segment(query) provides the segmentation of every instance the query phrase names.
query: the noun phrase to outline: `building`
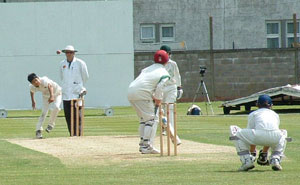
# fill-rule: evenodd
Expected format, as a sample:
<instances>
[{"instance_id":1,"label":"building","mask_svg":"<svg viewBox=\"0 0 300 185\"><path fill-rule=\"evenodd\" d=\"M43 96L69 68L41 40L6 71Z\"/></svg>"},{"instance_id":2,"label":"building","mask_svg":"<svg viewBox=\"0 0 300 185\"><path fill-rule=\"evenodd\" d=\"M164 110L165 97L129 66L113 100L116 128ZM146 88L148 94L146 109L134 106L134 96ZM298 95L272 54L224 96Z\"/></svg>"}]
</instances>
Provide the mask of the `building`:
<instances>
[{"instance_id":1,"label":"building","mask_svg":"<svg viewBox=\"0 0 300 185\"><path fill-rule=\"evenodd\" d=\"M210 49L210 40L209 17L213 17L213 49L234 49L257 48L289 48L294 40L293 27L293 14L298 13L300 18L300 1L298 0L217 0L161 0L153 1L145 0L134 0L134 45L135 51L144 51L156 49L158 45L165 44L173 45L175 49L182 50L205 50ZM297 36L299 41L299 19L297 19L297 25L298 29Z\"/></svg>"}]
</instances>

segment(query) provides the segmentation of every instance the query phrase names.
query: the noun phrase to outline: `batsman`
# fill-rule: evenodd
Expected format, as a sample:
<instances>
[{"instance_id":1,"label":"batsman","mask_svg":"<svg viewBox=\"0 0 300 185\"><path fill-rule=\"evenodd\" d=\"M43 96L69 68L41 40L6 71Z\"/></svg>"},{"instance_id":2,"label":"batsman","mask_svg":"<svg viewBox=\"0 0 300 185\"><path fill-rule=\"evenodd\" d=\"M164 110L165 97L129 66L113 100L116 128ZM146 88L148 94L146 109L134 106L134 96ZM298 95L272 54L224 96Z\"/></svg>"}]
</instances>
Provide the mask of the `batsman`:
<instances>
[{"instance_id":1,"label":"batsman","mask_svg":"<svg viewBox=\"0 0 300 185\"><path fill-rule=\"evenodd\" d=\"M157 110L154 108L160 106L163 95L163 89L166 83L170 78L169 74L165 68L166 63L168 62L169 58L168 54L164 50L160 50L155 53L154 58L155 63L148 67L142 70L141 74L129 85L128 92L128 99L131 104L135 109L140 120L139 131L140 136L139 151L143 154L157 154L161 152L154 147L154 140L156 133L158 123Z\"/></svg>"}]
</instances>

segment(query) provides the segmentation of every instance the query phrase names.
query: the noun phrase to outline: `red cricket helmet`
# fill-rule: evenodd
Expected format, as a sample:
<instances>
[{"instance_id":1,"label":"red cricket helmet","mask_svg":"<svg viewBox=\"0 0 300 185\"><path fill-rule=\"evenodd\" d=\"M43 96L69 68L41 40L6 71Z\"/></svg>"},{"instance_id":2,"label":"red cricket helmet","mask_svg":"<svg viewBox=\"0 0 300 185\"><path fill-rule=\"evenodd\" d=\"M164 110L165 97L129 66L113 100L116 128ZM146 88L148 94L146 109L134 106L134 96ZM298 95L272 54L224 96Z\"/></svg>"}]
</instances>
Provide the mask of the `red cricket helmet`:
<instances>
[{"instance_id":1,"label":"red cricket helmet","mask_svg":"<svg viewBox=\"0 0 300 185\"><path fill-rule=\"evenodd\" d=\"M169 58L169 56L167 52L163 50L158 50L154 55L154 59L155 63L157 63L164 64L168 62Z\"/></svg>"}]
</instances>

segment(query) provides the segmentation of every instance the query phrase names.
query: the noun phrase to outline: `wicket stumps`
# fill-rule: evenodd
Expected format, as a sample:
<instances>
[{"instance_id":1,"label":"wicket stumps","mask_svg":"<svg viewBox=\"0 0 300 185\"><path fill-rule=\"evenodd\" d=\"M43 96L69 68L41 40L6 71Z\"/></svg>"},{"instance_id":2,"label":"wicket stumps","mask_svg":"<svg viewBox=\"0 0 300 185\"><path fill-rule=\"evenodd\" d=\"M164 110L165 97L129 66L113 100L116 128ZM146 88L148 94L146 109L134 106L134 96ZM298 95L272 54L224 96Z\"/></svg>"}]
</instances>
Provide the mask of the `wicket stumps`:
<instances>
[{"instance_id":1,"label":"wicket stumps","mask_svg":"<svg viewBox=\"0 0 300 185\"><path fill-rule=\"evenodd\" d=\"M83 136L84 132L83 133L84 127L84 99L82 98L78 98L80 99L75 99L71 100L71 137L74 136L74 128L75 124L74 123L74 107L75 105L76 117L76 136ZM79 110L80 106L77 105L81 102L81 120L79 116ZM81 122L81 124L79 124L80 120Z\"/></svg>"},{"instance_id":2,"label":"wicket stumps","mask_svg":"<svg viewBox=\"0 0 300 185\"><path fill-rule=\"evenodd\" d=\"M164 144L163 137L163 128L165 127L162 118L163 114L162 107L163 104L166 108L167 114L167 135L167 151L169 157L171 154L171 145L170 138L171 140L170 123L170 106L173 106L174 125L174 135L172 136L173 138L174 151L174 155L177 156L177 142L176 138L177 134L176 115L176 103L162 103L159 107L159 112L160 138L160 153L162 157L163 155Z\"/></svg>"}]
</instances>

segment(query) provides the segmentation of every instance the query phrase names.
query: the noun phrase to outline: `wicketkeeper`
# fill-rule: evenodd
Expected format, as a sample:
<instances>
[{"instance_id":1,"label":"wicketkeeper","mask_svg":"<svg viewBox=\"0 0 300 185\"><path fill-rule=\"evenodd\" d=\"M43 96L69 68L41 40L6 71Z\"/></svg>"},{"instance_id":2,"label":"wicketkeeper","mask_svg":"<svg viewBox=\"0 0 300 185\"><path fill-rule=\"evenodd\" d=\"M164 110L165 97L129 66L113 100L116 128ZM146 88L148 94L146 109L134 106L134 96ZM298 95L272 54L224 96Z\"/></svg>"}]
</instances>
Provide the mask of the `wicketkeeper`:
<instances>
[{"instance_id":1,"label":"wicketkeeper","mask_svg":"<svg viewBox=\"0 0 300 185\"><path fill-rule=\"evenodd\" d=\"M172 52L170 47L166 45L162 45L160 49L165 51L167 52L169 56L169 60L165 66L166 69L170 75L170 80L166 82L165 86L163 90L163 97L162 102L165 103L174 103L179 99L182 97L183 91L181 85L181 78L177 64L175 61L171 60L171 56ZM170 132L171 134L172 140L174 143L174 104L170 104L169 111ZM176 135L177 145L181 145L181 139L177 136ZM165 117L167 112L166 107L164 107L164 111ZM167 131L164 131L164 135L165 133Z\"/></svg>"},{"instance_id":2,"label":"wicketkeeper","mask_svg":"<svg viewBox=\"0 0 300 185\"><path fill-rule=\"evenodd\" d=\"M239 169L239 171L247 171L254 168L255 157L251 155L249 150L257 145L264 146L265 151L264 152L268 151L268 147L270 147L272 151L270 158L270 164L273 170L277 171L282 170L281 163L282 157L284 156L284 152L286 144L287 131L279 129L280 122L279 115L272 110L271 111L272 103L271 98L267 95L262 95L258 97L257 105L259 109L251 113L248 118L248 124L246 129L241 129L236 126L231 126L230 129L231 137L236 137L234 141L235 143L236 149L242 163L242 165Z\"/></svg>"},{"instance_id":3,"label":"wicketkeeper","mask_svg":"<svg viewBox=\"0 0 300 185\"><path fill-rule=\"evenodd\" d=\"M154 58L155 63L148 67L142 70L141 74L129 85L128 92L128 99L133 107L134 107L140 120L139 132L140 136L140 142L139 144L140 148L140 152L144 154L155 154L160 153L153 145L153 141L156 135L157 125L158 125L157 108L160 104L163 97L163 89L165 84L170 78L169 74L164 66L168 62L169 58L168 54L164 50L160 50L155 53Z\"/></svg>"},{"instance_id":4,"label":"wicketkeeper","mask_svg":"<svg viewBox=\"0 0 300 185\"><path fill-rule=\"evenodd\" d=\"M53 110L52 111L50 115L49 123L46 129L48 133L53 129L55 125L55 121L60 110L60 106L62 101L62 97L61 88L58 84L51 80L47 77L46 76L42 77L38 77L35 73L32 73L28 75L28 80L31 84L30 85L30 93L32 104L32 108L35 109L36 107L36 103L34 97L35 92L39 92L38 91L42 92L43 98L43 104L42 113L36 126L36 138L41 139L42 139L42 132L43 128L42 126L45 119L48 113L49 109L49 108Z\"/></svg>"}]
</instances>

